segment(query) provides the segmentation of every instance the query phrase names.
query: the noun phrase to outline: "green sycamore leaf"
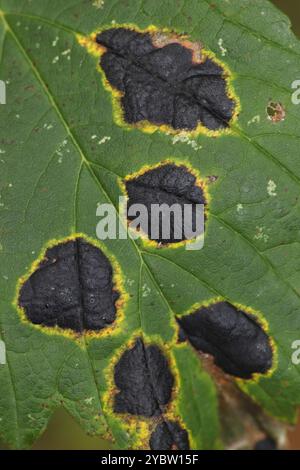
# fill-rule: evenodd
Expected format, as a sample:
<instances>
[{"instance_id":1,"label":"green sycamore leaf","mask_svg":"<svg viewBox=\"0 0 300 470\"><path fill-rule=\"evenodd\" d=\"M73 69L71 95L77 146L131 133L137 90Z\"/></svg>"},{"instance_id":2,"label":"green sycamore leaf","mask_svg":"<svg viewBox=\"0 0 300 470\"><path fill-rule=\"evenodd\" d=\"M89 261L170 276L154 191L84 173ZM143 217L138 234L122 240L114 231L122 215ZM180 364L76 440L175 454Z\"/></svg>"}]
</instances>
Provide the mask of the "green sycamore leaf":
<instances>
[{"instance_id":1,"label":"green sycamore leaf","mask_svg":"<svg viewBox=\"0 0 300 470\"><path fill-rule=\"evenodd\" d=\"M219 405L216 381L195 349L189 343L179 343L176 317L190 311L192 307L222 299L257 313L266 329L274 348L272 373L259 375L253 380L237 380L237 386L269 415L285 422L294 422L300 399L300 368L292 362L293 342L300 339L300 237L299 233L300 205L299 199L300 161L298 157L300 108L291 102L292 84L299 77L300 45L291 32L288 20L266 0L213 0L166 0L102 1L66 0L0 0L0 79L6 82L7 104L0 106L0 247L1 265L0 288L0 338L6 346L6 365L0 365L0 434L12 448L28 448L45 429L55 409L63 405L88 433L110 438L117 448L149 448L149 433L154 430L155 420L113 412L112 400L115 393L114 367L124 350L132 347L136 337L142 337L146 345L156 343L168 359L175 383L171 401L164 418L179 422L188 433L191 449L212 449L221 447L222 410ZM185 247L161 248L130 240L108 240L100 243L119 268L125 300L114 327L94 336L84 335L74 336L32 325L22 319L16 305L16 294L20 281L53 240L61 241L77 233L96 240L96 210L99 204L112 203L117 207L122 191L120 180L148 165L154 166L167 159L193 168L208 185L209 202L204 249L188 252ZM241 111L230 132L214 137L203 134L189 138L177 138L157 129L152 134L138 128L126 128L115 121L111 94L103 85L98 66L99 59L82 45L82 39L114 24L131 24L142 30L151 26L186 33L191 41L198 41L232 72L234 92L241 103ZM282 104L286 119L269 119L267 109L270 102Z\"/></svg>"}]
</instances>

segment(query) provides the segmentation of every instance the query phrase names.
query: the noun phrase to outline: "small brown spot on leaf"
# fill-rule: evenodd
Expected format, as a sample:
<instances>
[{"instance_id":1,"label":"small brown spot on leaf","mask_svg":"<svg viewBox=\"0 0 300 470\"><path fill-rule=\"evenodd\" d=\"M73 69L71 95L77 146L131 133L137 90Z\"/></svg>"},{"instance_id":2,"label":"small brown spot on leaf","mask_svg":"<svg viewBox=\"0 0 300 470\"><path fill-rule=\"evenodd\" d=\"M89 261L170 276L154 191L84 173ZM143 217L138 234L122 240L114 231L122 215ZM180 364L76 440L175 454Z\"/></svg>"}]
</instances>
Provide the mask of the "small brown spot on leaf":
<instances>
[{"instance_id":1,"label":"small brown spot on leaf","mask_svg":"<svg viewBox=\"0 0 300 470\"><path fill-rule=\"evenodd\" d=\"M267 110L268 119L272 121L273 123L277 123L285 120L286 114L285 108L284 107L280 102L270 101L267 106L266 112Z\"/></svg>"},{"instance_id":2,"label":"small brown spot on leaf","mask_svg":"<svg viewBox=\"0 0 300 470\"><path fill-rule=\"evenodd\" d=\"M207 178L210 184L211 183L215 183L218 179L220 177L213 175L209 176L207 177L209 178Z\"/></svg>"}]
</instances>

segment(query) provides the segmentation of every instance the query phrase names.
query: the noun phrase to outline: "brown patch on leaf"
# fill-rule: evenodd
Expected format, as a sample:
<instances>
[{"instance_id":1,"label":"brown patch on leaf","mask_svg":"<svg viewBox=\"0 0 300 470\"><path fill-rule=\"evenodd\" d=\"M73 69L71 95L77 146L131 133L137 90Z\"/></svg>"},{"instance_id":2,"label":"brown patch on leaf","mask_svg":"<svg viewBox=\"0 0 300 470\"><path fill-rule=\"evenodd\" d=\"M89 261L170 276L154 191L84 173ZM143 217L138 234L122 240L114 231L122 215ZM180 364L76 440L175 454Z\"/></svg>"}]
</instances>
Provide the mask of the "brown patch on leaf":
<instances>
[{"instance_id":1,"label":"brown patch on leaf","mask_svg":"<svg viewBox=\"0 0 300 470\"><path fill-rule=\"evenodd\" d=\"M215 175L212 175L207 177L209 183L215 183L218 179L219 177Z\"/></svg>"},{"instance_id":2,"label":"brown patch on leaf","mask_svg":"<svg viewBox=\"0 0 300 470\"><path fill-rule=\"evenodd\" d=\"M286 439L287 425L278 422L263 412L260 406L255 403L251 398L242 392L230 375L224 373L214 362L212 356L198 351L202 366L214 380L217 390L219 401L219 406L221 426L221 435L224 446L227 450L250 450L255 448L257 442L267 438L274 440L280 449L284 449L287 444Z\"/></svg>"},{"instance_id":3,"label":"brown patch on leaf","mask_svg":"<svg viewBox=\"0 0 300 470\"><path fill-rule=\"evenodd\" d=\"M268 119L272 121L273 123L277 123L285 120L286 114L286 112L284 107L281 102L270 101L267 106L266 110L268 117Z\"/></svg>"},{"instance_id":4,"label":"brown patch on leaf","mask_svg":"<svg viewBox=\"0 0 300 470\"><path fill-rule=\"evenodd\" d=\"M185 36L181 36L175 33L173 34L160 32L158 31L152 34L153 45L158 48L162 48L168 45L176 43L192 51L193 57L193 62L199 64L203 62L202 49L204 48L200 42L193 42L188 40Z\"/></svg>"}]
</instances>

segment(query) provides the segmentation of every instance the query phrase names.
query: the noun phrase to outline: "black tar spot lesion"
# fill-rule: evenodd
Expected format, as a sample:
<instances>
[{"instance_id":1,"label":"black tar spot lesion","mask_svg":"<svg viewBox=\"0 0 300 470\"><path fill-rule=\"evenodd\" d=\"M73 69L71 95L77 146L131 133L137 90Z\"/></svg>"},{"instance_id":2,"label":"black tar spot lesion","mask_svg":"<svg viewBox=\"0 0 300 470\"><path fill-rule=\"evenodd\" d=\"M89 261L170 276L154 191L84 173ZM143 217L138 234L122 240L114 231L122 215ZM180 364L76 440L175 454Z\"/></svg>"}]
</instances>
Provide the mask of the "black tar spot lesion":
<instances>
[{"instance_id":1,"label":"black tar spot lesion","mask_svg":"<svg viewBox=\"0 0 300 470\"><path fill-rule=\"evenodd\" d=\"M125 351L116 365L114 371L114 380L116 385L119 390L114 398L114 411L117 413L129 413L127 414L149 417L158 416L162 414L165 406L170 402L174 383L174 379L169 367L168 361L158 346L154 345L145 345L142 339L138 338L132 348Z\"/></svg>"},{"instance_id":2,"label":"black tar spot lesion","mask_svg":"<svg viewBox=\"0 0 300 470\"><path fill-rule=\"evenodd\" d=\"M87 330L98 331L112 324L116 318L116 302L120 295L115 289L113 283L113 269L111 263L100 249L81 238L60 243L47 250L44 258L38 267L25 282L22 286L19 295L18 304L23 310L28 320L34 324L50 327L58 326L63 329L69 329L81 333Z\"/></svg>"},{"instance_id":3,"label":"black tar spot lesion","mask_svg":"<svg viewBox=\"0 0 300 470\"><path fill-rule=\"evenodd\" d=\"M100 64L110 85L122 93L121 103L125 121L130 124L135 124L147 121L152 124L160 126L165 124L175 130L195 130L200 123L209 130L215 131L227 128L234 115L236 104L234 100L228 96L226 80L224 76L224 69L211 58L205 58L201 63L193 62L193 51L176 41L157 48L153 43L153 38L149 32L142 33L123 27L107 29L96 36L96 42L106 48L106 52L102 55Z\"/></svg>"},{"instance_id":4,"label":"black tar spot lesion","mask_svg":"<svg viewBox=\"0 0 300 470\"><path fill-rule=\"evenodd\" d=\"M258 324L253 316L238 309L234 306L226 302L218 302L207 307L201 307L193 313L189 315L177 318L177 320L181 328L181 340L185 337L199 351L210 354L214 357L216 365L223 369L227 373L240 378L247 379L251 379L254 373L266 373L271 369L273 354L269 338L261 326Z\"/></svg>"},{"instance_id":5,"label":"black tar spot lesion","mask_svg":"<svg viewBox=\"0 0 300 470\"><path fill-rule=\"evenodd\" d=\"M186 430L181 427L178 423L173 421L165 420L157 425L150 438L150 450L189 450L190 448L188 434Z\"/></svg>"},{"instance_id":6,"label":"black tar spot lesion","mask_svg":"<svg viewBox=\"0 0 300 470\"><path fill-rule=\"evenodd\" d=\"M197 184L196 177L183 165L178 166L174 164L168 163L147 171L143 174L131 179L126 180L125 183L128 200L127 209L127 217L129 221L134 220L136 217L128 215L128 212L134 204L142 204L147 208L148 214L148 230L146 234L150 239L164 245L181 242L186 239L184 231L184 227L190 225L195 234L195 238L203 233L205 227L196 224L196 218L197 204L205 205L206 201L203 189ZM170 238L163 237L162 224L162 218L159 223L159 233L156 235L152 225L152 213L154 205L161 205L166 204L169 208L176 203L180 206L183 217L182 229L179 235L175 229L173 213L171 214L170 223ZM189 205L192 209L192 219L185 215L184 210L184 205Z\"/></svg>"}]
</instances>

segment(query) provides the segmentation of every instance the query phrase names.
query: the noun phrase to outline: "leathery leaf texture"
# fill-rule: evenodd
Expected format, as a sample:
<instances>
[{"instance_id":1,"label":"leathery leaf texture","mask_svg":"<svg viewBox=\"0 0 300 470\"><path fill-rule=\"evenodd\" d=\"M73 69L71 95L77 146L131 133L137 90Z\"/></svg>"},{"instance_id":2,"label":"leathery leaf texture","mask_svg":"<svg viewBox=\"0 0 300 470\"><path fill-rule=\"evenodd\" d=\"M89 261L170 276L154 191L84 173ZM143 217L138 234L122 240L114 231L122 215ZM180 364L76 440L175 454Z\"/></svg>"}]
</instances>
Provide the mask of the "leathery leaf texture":
<instances>
[{"instance_id":1,"label":"leathery leaf texture","mask_svg":"<svg viewBox=\"0 0 300 470\"><path fill-rule=\"evenodd\" d=\"M116 448L173 449L210 449L221 448L224 422L220 396L220 378L267 415L286 422L294 422L300 399L300 369L292 360L292 345L300 336L299 133L300 107L291 103L291 83L298 77L300 66L300 44L292 34L287 18L266 0L188 0L85 1L81 0L0 0L0 79L5 82L8 104L0 106L0 338L6 349L6 363L0 365L0 437L12 448L29 448L45 429L55 409L62 406L78 421L87 433L108 438ZM109 203L118 207L119 197L125 195L130 182L134 201L142 194L148 201L159 193L162 199L206 202L204 249L186 251L186 243L162 244L140 240L96 240L97 206ZM156 178L154 186L148 173L164 165L184 168L186 187L180 178ZM148 182L138 194L140 181ZM268 113L271 101L275 114Z\"/></svg>"}]
</instances>

